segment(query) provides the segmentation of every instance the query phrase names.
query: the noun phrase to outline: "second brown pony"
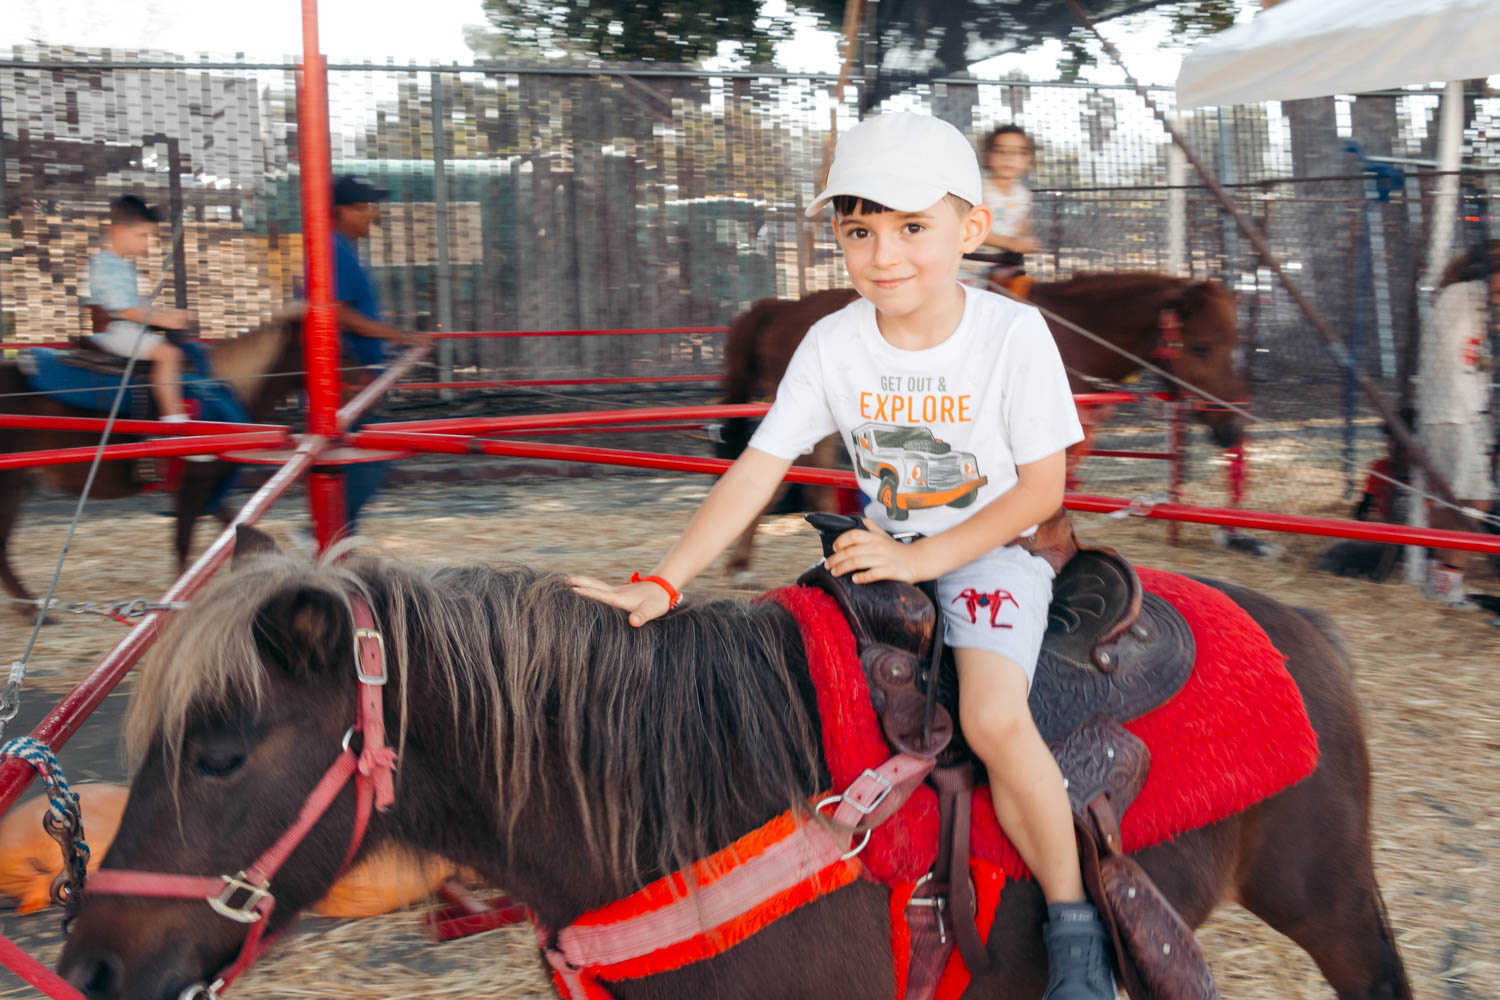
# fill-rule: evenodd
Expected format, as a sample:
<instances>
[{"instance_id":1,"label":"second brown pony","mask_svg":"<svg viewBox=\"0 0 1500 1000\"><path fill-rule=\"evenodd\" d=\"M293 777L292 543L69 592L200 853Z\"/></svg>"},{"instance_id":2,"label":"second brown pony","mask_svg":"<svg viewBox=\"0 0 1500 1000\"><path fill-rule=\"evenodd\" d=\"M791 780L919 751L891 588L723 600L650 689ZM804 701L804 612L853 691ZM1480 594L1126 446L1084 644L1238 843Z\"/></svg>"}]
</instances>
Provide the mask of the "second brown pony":
<instances>
[{"instance_id":1,"label":"second brown pony","mask_svg":"<svg viewBox=\"0 0 1500 1000\"><path fill-rule=\"evenodd\" d=\"M226 382L238 398L252 422L263 422L283 399L302 384L301 308L290 308L243 336L214 342L208 351L214 376ZM32 597L10 563L8 545L29 492L38 478L62 493L78 495L89 471L86 463L42 467L0 470L0 585L13 599L28 600ZM176 495L174 547L178 572L185 568L194 526L222 481L232 472L226 462L186 463ZM44 416L103 416L30 391L14 361L0 363L0 412ZM96 433L35 429L9 429L0 438L0 453L92 446L99 441ZM108 500L135 495L144 489L132 459L102 462L90 493L92 499ZM135 438L116 436L110 443L122 443Z\"/></svg>"}]
</instances>

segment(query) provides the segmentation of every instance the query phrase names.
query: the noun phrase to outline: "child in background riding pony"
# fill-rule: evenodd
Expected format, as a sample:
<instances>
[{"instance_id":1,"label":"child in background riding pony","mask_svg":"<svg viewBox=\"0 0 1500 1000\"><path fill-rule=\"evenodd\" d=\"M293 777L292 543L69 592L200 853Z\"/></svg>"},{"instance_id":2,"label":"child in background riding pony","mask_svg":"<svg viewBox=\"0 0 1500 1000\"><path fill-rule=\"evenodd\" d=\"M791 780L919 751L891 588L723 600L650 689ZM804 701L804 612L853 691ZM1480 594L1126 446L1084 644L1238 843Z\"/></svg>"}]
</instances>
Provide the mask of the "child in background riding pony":
<instances>
[{"instance_id":1,"label":"child in background riding pony","mask_svg":"<svg viewBox=\"0 0 1500 1000\"><path fill-rule=\"evenodd\" d=\"M1106 931L1084 894L1065 783L1030 714L1026 700L1046 624L1054 574L1047 561L1014 544L1060 509L1066 448L1083 438L1058 350L1034 308L957 283L959 260L992 232L975 155L959 131L928 115L892 113L865 120L841 136L826 187L808 213L833 203L835 235L859 298L813 325L789 364L770 411L742 456L726 471L653 574L618 587L580 576L573 580L576 591L625 610L637 627L670 611L684 587L760 514L795 458L831 432L858 449L868 470L909 442L927 458L860 478L869 498L865 528L840 535L826 568L855 582L934 580L960 677L960 721L968 743L987 766L997 816L1048 897L1049 1000L1109 1000L1114 997ZM963 597L969 591L996 596L996 612L970 613ZM904 545L886 533L897 528L921 531L926 537Z\"/></svg>"},{"instance_id":2,"label":"child in background riding pony","mask_svg":"<svg viewBox=\"0 0 1500 1000\"><path fill-rule=\"evenodd\" d=\"M1024 255L1039 250L1039 244L1031 235L1032 195L1021 179L1035 166L1035 146L1028 134L1018 125L1003 125L986 134L983 146L983 157L986 174L983 184L983 203L990 211L992 219L990 228L976 254L985 259L968 262L963 268L964 282L983 288L992 279L991 271L999 270L1003 279L1019 274L1024 265Z\"/></svg>"},{"instance_id":3,"label":"child in background riding pony","mask_svg":"<svg viewBox=\"0 0 1500 1000\"><path fill-rule=\"evenodd\" d=\"M139 279L134 260L146 256L159 223L159 213L139 198L127 194L111 202L108 230L103 249L91 256L89 267L89 302L107 313L110 320L105 330L93 334L93 342L107 352L124 357L134 356L153 363L152 386L161 421L180 422L188 420L180 385L184 352L160 334L143 328L147 325L172 330L187 330L195 321L194 314L187 310L151 307L139 289Z\"/></svg>"}]
</instances>

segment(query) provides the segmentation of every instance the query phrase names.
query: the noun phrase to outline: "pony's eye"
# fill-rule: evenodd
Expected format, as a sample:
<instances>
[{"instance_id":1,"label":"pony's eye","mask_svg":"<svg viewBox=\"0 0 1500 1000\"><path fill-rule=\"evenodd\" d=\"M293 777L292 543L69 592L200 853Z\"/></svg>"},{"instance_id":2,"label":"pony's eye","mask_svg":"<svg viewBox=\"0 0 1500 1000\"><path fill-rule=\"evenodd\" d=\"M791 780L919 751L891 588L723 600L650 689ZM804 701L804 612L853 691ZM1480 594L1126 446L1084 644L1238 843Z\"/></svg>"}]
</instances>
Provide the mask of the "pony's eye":
<instances>
[{"instance_id":1,"label":"pony's eye","mask_svg":"<svg viewBox=\"0 0 1500 1000\"><path fill-rule=\"evenodd\" d=\"M1211 346L1204 344L1194 344L1189 348L1189 352L1195 357L1200 358L1208 358L1211 353Z\"/></svg>"},{"instance_id":2,"label":"pony's eye","mask_svg":"<svg viewBox=\"0 0 1500 1000\"><path fill-rule=\"evenodd\" d=\"M246 759L246 753L240 749L217 749L215 750L203 750L197 756L194 763L195 769L200 773L210 777L221 778L230 776L242 767Z\"/></svg>"}]
</instances>

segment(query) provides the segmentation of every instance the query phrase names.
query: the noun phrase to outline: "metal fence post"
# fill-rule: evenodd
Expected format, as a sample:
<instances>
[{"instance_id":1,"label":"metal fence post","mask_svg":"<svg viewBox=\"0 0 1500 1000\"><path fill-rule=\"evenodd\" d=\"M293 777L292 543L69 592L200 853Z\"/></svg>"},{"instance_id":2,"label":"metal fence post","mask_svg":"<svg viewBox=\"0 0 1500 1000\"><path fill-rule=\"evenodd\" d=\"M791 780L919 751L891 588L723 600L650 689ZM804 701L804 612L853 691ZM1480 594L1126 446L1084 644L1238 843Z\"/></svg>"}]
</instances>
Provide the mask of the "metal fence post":
<instances>
[{"instance_id":1,"label":"metal fence post","mask_svg":"<svg viewBox=\"0 0 1500 1000\"><path fill-rule=\"evenodd\" d=\"M445 151L446 121L444 86L441 73L431 73L431 114L433 134L433 194L437 248L436 299L439 329L445 332L453 330L450 243ZM452 340L439 340L437 355L440 381L452 381L454 346ZM454 398L453 390L441 390L441 397L446 401Z\"/></svg>"}]
</instances>

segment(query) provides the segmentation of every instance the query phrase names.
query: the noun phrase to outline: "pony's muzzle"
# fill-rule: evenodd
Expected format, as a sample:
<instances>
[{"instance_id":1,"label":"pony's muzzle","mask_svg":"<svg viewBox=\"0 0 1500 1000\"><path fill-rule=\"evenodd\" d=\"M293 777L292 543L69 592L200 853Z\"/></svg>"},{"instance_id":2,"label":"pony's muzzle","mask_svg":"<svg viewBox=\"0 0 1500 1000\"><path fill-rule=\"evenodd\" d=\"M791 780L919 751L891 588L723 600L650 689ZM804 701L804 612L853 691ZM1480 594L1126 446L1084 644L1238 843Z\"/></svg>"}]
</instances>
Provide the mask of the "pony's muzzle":
<instances>
[{"instance_id":1,"label":"pony's muzzle","mask_svg":"<svg viewBox=\"0 0 1500 1000\"><path fill-rule=\"evenodd\" d=\"M120 995L124 972L123 962L117 955L107 951L94 951L78 956L59 971L65 980L90 1000L112 1000Z\"/></svg>"}]
</instances>

